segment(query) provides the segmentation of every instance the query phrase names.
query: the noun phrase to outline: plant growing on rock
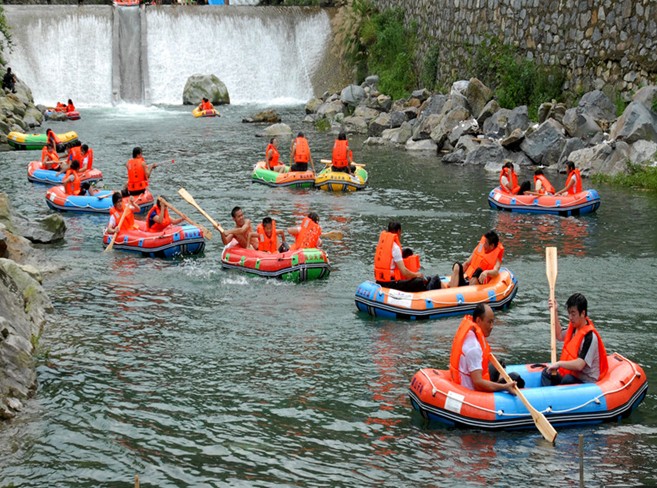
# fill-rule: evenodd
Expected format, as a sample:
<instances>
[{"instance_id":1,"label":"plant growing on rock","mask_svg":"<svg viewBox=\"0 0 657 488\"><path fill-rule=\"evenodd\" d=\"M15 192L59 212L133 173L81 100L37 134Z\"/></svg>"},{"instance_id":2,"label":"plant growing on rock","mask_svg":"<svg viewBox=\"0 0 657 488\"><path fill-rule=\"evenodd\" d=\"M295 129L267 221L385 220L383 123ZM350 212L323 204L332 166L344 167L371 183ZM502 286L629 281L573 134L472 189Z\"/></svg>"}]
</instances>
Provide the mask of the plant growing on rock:
<instances>
[{"instance_id":1,"label":"plant growing on rock","mask_svg":"<svg viewBox=\"0 0 657 488\"><path fill-rule=\"evenodd\" d=\"M6 65L6 61L4 57L5 49L11 49L12 45L12 40L10 28L7 22L4 10L2 6L0 6L0 33L2 33L2 36L0 36L0 64Z\"/></svg>"}]
</instances>

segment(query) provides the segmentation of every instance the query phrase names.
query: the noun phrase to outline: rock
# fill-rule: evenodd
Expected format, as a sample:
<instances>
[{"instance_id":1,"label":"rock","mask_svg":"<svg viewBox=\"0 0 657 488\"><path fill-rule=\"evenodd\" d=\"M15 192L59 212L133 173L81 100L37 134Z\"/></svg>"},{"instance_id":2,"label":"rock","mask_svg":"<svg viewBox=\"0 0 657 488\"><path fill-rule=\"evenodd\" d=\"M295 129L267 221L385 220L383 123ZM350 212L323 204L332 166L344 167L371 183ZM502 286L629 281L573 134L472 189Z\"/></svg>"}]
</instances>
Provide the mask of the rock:
<instances>
[{"instance_id":1,"label":"rock","mask_svg":"<svg viewBox=\"0 0 657 488\"><path fill-rule=\"evenodd\" d=\"M630 144L642 139L652 141L657 141L657 115L646 107L643 103L633 101L628 106L612 128L610 135L611 139L624 141Z\"/></svg>"},{"instance_id":2,"label":"rock","mask_svg":"<svg viewBox=\"0 0 657 488\"><path fill-rule=\"evenodd\" d=\"M384 145L385 141L381 138L383 137L368 137L364 142L363 144L366 145L373 146Z\"/></svg>"},{"instance_id":3,"label":"rock","mask_svg":"<svg viewBox=\"0 0 657 488\"><path fill-rule=\"evenodd\" d=\"M486 136L497 138L506 137L512 133L514 129L518 128L525 132L529 128L530 122L528 114L528 110L526 106L521 106L511 110L505 109L501 109L496 112L490 117L485 120L483 126L483 131Z\"/></svg>"},{"instance_id":4,"label":"rock","mask_svg":"<svg viewBox=\"0 0 657 488\"><path fill-rule=\"evenodd\" d=\"M541 164L547 166L558 163L561 153L566 142L564 135L564 129L562 125L552 119L549 119L539 126L537 130L529 134L526 134L524 139L520 146L523 152L536 164Z\"/></svg>"},{"instance_id":5,"label":"rock","mask_svg":"<svg viewBox=\"0 0 657 488\"><path fill-rule=\"evenodd\" d=\"M380 111L372 108L367 107L363 105L359 105L354 111L354 116L362 118L368 122L374 119L380 115Z\"/></svg>"},{"instance_id":6,"label":"rock","mask_svg":"<svg viewBox=\"0 0 657 488\"><path fill-rule=\"evenodd\" d=\"M633 101L643 104L647 109L652 110L657 100L657 86L653 85L643 87L637 91L633 98Z\"/></svg>"},{"instance_id":7,"label":"rock","mask_svg":"<svg viewBox=\"0 0 657 488\"><path fill-rule=\"evenodd\" d=\"M470 118L470 111L463 107L456 107L443 116L439 123L434 128L430 134L430 138L436 143L439 148L441 148L451 131L460 123Z\"/></svg>"},{"instance_id":8,"label":"rock","mask_svg":"<svg viewBox=\"0 0 657 488\"><path fill-rule=\"evenodd\" d=\"M205 75L203 74L194 74L188 78L184 88L182 96L184 105L198 105L204 97L208 98L210 102L216 105L226 104L230 104L230 100L227 88L223 82L216 76L212 74Z\"/></svg>"},{"instance_id":9,"label":"rock","mask_svg":"<svg viewBox=\"0 0 657 488\"><path fill-rule=\"evenodd\" d=\"M2 229L0 229L0 258L6 258L8 254L8 250L7 237L5 233L4 232L4 225L2 225Z\"/></svg>"},{"instance_id":10,"label":"rock","mask_svg":"<svg viewBox=\"0 0 657 488\"><path fill-rule=\"evenodd\" d=\"M423 105L419 113L419 118L426 117L433 114L440 114L443 110L444 105L448 102L448 97L444 95L432 95Z\"/></svg>"},{"instance_id":11,"label":"rock","mask_svg":"<svg viewBox=\"0 0 657 488\"><path fill-rule=\"evenodd\" d=\"M401 126L397 128L393 128L384 130L381 137L383 139L395 144L404 145L411 138L412 132L412 128L409 122L404 122Z\"/></svg>"},{"instance_id":12,"label":"rock","mask_svg":"<svg viewBox=\"0 0 657 488\"><path fill-rule=\"evenodd\" d=\"M57 112L50 112L44 117L49 121L66 121L67 117L65 113Z\"/></svg>"},{"instance_id":13,"label":"rock","mask_svg":"<svg viewBox=\"0 0 657 488\"><path fill-rule=\"evenodd\" d=\"M459 122L451 131L449 135L449 143L454 145L465 135L473 136L477 134L479 127L477 121L471 118L466 120Z\"/></svg>"},{"instance_id":14,"label":"rock","mask_svg":"<svg viewBox=\"0 0 657 488\"><path fill-rule=\"evenodd\" d=\"M381 94L376 97L376 108L377 108L384 111L389 111L392 105L392 98L387 95Z\"/></svg>"},{"instance_id":15,"label":"rock","mask_svg":"<svg viewBox=\"0 0 657 488\"><path fill-rule=\"evenodd\" d=\"M583 95L578 104L579 112L590 115L596 122L599 126L607 125L616 119L616 108L609 98L600 90L594 90Z\"/></svg>"},{"instance_id":16,"label":"rock","mask_svg":"<svg viewBox=\"0 0 657 488\"><path fill-rule=\"evenodd\" d=\"M269 137L278 136L292 136L292 131L290 126L284 123L277 123L265 128L264 132L265 136Z\"/></svg>"},{"instance_id":17,"label":"rock","mask_svg":"<svg viewBox=\"0 0 657 488\"><path fill-rule=\"evenodd\" d=\"M418 140L429 139L434 128L439 124L443 117L443 115L437 114L429 114L431 115L421 117L417 119L417 123L414 128L413 133L413 140Z\"/></svg>"},{"instance_id":18,"label":"rock","mask_svg":"<svg viewBox=\"0 0 657 488\"><path fill-rule=\"evenodd\" d=\"M431 93L425 88L421 88L423 89L416 90L411 93L411 97L414 98L418 99L421 103L423 102L431 96Z\"/></svg>"},{"instance_id":19,"label":"rock","mask_svg":"<svg viewBox=\"0 0 657 488\"><path fill-rule=\"evenodd\" d=\"M604 143L576 151L570 154L570 158L580 170L583 176L602 173L603 174L614 175L626 172L628 169L627 162L630 156L630 145L622 141L612 144Z\"/></svg>"},{"instance_id":20,"label":"rock","mask_svg":"<svg viewBox=\"0 0 657 488\"><path fill-rule=\"evenodd\" d=\"M635 164L653 164L657 159L657 142L651 141L640 140L633 143L630 148L629 157L630 161Z\"/></svg>"},{"instance_id":21,"label":"rock","mask_svg":"<svg viewBox=\"0 0 657 488\"><path fill-rule=\"evenodd\" d=\"M479 127L484 127L484 122L494 114L500 110L500 106L496 99L491 100L485 105L480 114L477 118L477 120Z\"/></svg>"},{"instance_id":22,"label":"rock","mask_svg":"<svg viewBox=\"0 0 657 488\"><path fill-rule=\"evenodd\" d=\"M275 110L266 110L257 113L251 117L241 119L243 123L271 123L269 124L277 123L282 120Z\"/></svg>"},{"instance_id":23,"label":"rock","mask_svg":"<svg viewBox=\"0 0 657 488\"><path fill-rule=\"evenodd\" d=\"M416 107L407 107L402 110L402 111L405 115L407 120L412 120L417 118L418 114L418 108Z\"/></svg>"},{"instance_id":24,"label":"rock","mask_svg":"<svg viewBox=\"0 0 657 488\"><path fill-rule=\"evenodd\" d=\"M448 164L464 164L466 157L466 152L462 149L457 149L457 150L448 154L442 156L442 162Z\"/></svg>"},{"instance_id":25,"label":"rock","mask_svg":"<svg viewBox=\"0 0 657 488\"><path fill-rule=\"evenodd\" d=\"M316 113L319 107L324 103L321 99L314 97L307 102L305 106L305 110L306 114Z\"/></svg>"},{"instance_id":26,"label":"rock","mask_svg":"<svg viewBox=\"0 0 657 488\"><path fill-rule=\"evenodd\" d=\"M464 163L469 164L483 166L492 161L499 162L501 168L501 163L506 157L506 153L502 146L496 143L492 143L490 144L480 144L472 151L467 154Z\"/></svg>"},{"instance_id":27,"label":"rock","mask_svg":"<svg viewBox=\"0 0 657 488\"><path fill-rule=\"evenodd\" d=\"M30 222L15 215L13 220L20 234L33 243L47 244L57 242L63 240L66 229L66 225L64 219L58 214L52 214L45 218L40 220L35 223Z\"/></svg>"},{"instance_id":28,"label":"rock","mask_svg":"<svg viewBox=\"0 0 657 488\"><path fill-rule=\"evenodd\" d=\"M363 117L355 116L349 116L344 118L343 122L344 129L346 133L351 133L368 134L368 126L367 121Z\"/></svg>"},{"instance_id":29,"label":"rock","mask_svg":"<svg viewBox=\"0 0 657 488\"><path fill-rule=\"evenodd\" d=\"M506 148L510 148L516 145L521 142L524 138L524 132L519 128L515 128L508 136L500 141L501 145Z\"/></svg>"},{"instance_id":30,"label":"rock","mask_svg":"<svg viewBox=\"0 0 657 488\"><path fill-rule=\"evenodd\" d=\"M399 111L395 111L390 113L391 127L394 128L400 127L403 123L407 121L407 117L405 112Z\"/></svg>"},{"instance_id":31,"label":"rock","mask_svg":"<svg viewBox=\"0 0 657 488\"><path fill-rule=\"evenodd\" d=\"M485 140L477 138L472 137L468 135L463 135L454 145L455 149L459 150L463 150L465 155L469 153L478 149L481 144L489 144L493 143L489 140Z\"/></svg>"},{"instance_id":32,"label":"rock","mask_svg":"<svg viewBox=\"0 0 657 488\"><path fill-rule=\"evenodd\" d=\"M437 147L436 143L429 139L427 139L416 141L412 139L408 139L405 145L406 151L424 151L436 153L437 151Z\"/></svg>"},{"instance_id":33,"label":"rock","mask_svg":"<svg viewBox=\"0 0 657 488\"><path fill-rule=\"evenodd\" d=\"M369 123L368 130L368 136L381 136L384 129L390 128L390 115L387 113L380 113L378 117Z\"/></svg>"},{"instance_id":34,"label":"rock","mask_svg":"<svg viewBox=\"0 0 657 488\"><path fill-rule=\"evenodd\" d=\"M341 101L337 99L332 100L328 99L330 100L320 106L317 111L317 115L321 118L333 119L339 113L345 113L345 105Z\"/></svg>"},{"instance_id":35,"label":"rock","mask_svg":"<svg viewBox=\"0 0 657 488\"><path fill-rule=\"evenodd\" d=\"M537 114L538 123L540 124L547 120L550 109L551 110L553 103L551 102L544 102L539 106Z\"/></svg>"},{"instance_id":36,"label":"rock","mask_svg":"<svg viewBox=\"0 0 657 488\"><path fill-rule=\"evenodd\" d=\"M475 118L479 117L487 103L493 98L493 91L476 78L471 78L466 89L464 94L472 113Z\"/></svg>"},{"instance_id":37,"label":"rock","mask_svg":"<svg viewBox=\"0 0 657 488\"><path fill-rule=\"evenodd\" d=\"M463 96L467 90L468 88L469 81L465 80L460 80L453 83L451 88L450 91L450 95L458 94Z\"/></svg>"},{"instance_id":38,"label":"rock","mask_svg":"<svg viewBox=\"0 0 657 488\"><path fill-rule=\"evenodd\" d=\"M571 108L566 111L563 117L563 125L568 135L585 139L590 139L597 133L602 132L601 128L589 114L579 112L577 108Z\"/></svg>"},{"instance_id":39,"label":"rock","mask_svg":"<svg viewBox=\"0 0 657 488\"><path fill-rule=\"evenodd\" d=\"M358 85L353 84L349 85L342 90L340 96L340 100L345 104L352 107L355 107L361 103L366 97L364 89Z\"/></svg>"},{"instance_id":40,"label":"rock","mask_svg":"<svg viewBox=\"0 0 657 488\"><path fill-rule=\"evenodd\" d=\"M568 138L565 144L560 155L557 163L557 167L564 166L565 168L565 162L569 160L572 152L588 147L588 143L579 138Z\"/></svg>"},{"instance_id":41,"label":"rock","mask_svg":"<svg viewBox=\"0 0 657 488\"><path fill-rule=\"evenodd\" d=\"M375 75L371 75L367 77L366 77L362 85L360 85L364 87L367 86L371 88L377 89L379 81L379 76Z\"/></svg>"}]
</instances>

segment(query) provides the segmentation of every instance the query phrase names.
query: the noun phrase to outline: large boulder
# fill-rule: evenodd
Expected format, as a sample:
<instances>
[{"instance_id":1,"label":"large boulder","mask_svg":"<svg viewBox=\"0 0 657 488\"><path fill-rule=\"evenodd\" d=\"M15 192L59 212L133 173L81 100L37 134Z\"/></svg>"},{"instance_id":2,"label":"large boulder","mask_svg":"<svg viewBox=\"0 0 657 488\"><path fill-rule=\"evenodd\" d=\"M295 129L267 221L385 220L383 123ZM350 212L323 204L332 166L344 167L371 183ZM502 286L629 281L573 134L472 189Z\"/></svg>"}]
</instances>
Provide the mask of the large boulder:
<instances>
[{"instance_id":1,"label":"large boulder","mask_svg":"<svg viewBox=\"0 0 657 488\"><path fill-rule=\"evenodd\" d=\"M501 108L497 100L493 99L486 104L477 118L477 120L479 127L483 127L485 121L490 117L501 109Z\"/></svg>"},{"instance_id":2,"label":"large boulder","mask_svg":"<svg viewBox=\"0 0 657 488\"><path fill-rule=\"evenodd\" d=\"M501 145L493 143L483 143L485 144L480 144L472 151L467 154L464 163L467 164L483 166L492 161L499 162L501 163L506 157L507 153Z\"/></svg>"},{"instance_id":3,"label":"large boulder","mask_svg":"<svg viewBox=\"0 0 657 488\"><path fill-rule=\"evenodd\" d=\"M460 106L455 108L443 116L438 125L434 127L434 128L430 134L430 138L441 148L443 144L453 129L457 127L460 123L469 119L470 117L470 112L465 108Z\"/></svg>"},{"instance_id":4,"label":"large boulder","mask_svg":"<svg viewBox=\"0 0 657 488\"><path fill-rule=\"evenodd\" d=\"M566 161L570 160L570 155L574 152L584 148L589 147L589 144L585 141L577 137L567 139L563 147L561 154L557 163L558 167L565 166Z\"/></svg>"},{"instance_id":5,"label":"large boulder","mask_svg":"<svg viewBox=\"0 0 657 488\"><path fill-rule=\"evenodd\" d=\"M591 139L596 134L603 131L602 130L593 117L587 113L580 112L577 108L571 108L566 111L562 119L563 125L568 135L572 137L576 137L584 139Z\"/></svg>"},{"instance_id":6,"label":"large boulder","mask_svg":"<svg viewBox=\"0 0 657 488\"><path fill-rule=\"evenodd\" d=\"M527 106L522 106L512 109L514 110L501 109L496 112L490 117L485 120L483 124L483 131L487 136L497 138L502 138L511 134L514 129L518 128L525 132L530 125L530 120L528 114L528 110Z\"/></svg>"},{"instance_id":7,"label":"large boulder","mask_svg":"<svg viewBox=\"0 0 657 488\"><path fill-rule=\"evenodd\" d=\"M614 175L627 172L628 168L628 161L630 157L630 146L624 142L620 141L612 144L606 143L602 143L592 147L588 147L571 153L569 157L584 176L598 174Z\"/></svg>"},{"instance_id":8,"label":"large boulder","mask_svg":"<svg viewBox=\"0 0 657 488\"><path fill-rule=\"evenodd\" d=\"M46 244L54 243L63 240L65 235L66 227L64 219L58 214L52 214L47 217L33 222L14 214L14 223L19 233L24 237L33 243Z\"/></svg>"},{"instance_id":9,"label":"large boulder","mask_svg":"<svg viewBox=\"0 0 657 488\"><path fill-rule=\"evenodd\" d=\"M198 105L204 97L209 99L211 103L217 105L226 104L230 104L230 100L227 88L223 82L216 76L212 74L194 74L188 78L183 91L183 105Z\"/></svg>"},{"instance_id":10,"label":"large boulder","mask_svg":"<svg viewBox=\"0 0 657 488\"><path fill-rule=\"evenodd\" d=\"M406 143L405 147L407 151L420 151L436 153L437 151L437 147L436 143L429 139L419 140L420 141L415 141L409 138Z\"/></svg>"},{"instance_id":11,"label":"large boulder","mask_svg":"<svg viewBox=\"0 0 657 488\"><path fill-rule=\"evenodd\" d=\"M391 127L391 118L389 113L381 112L378 117L369 123L368 130L368 135L371 136L377 137L381 136L384 130Z\"/></svg>"},{"instance_id":12,"label":"large boulder","mask_svg":"<svg viewBox=\"0 0 657 488\"><path fill-rule=\"evenodd\" d=\"M354 116L362 118L368 122L378 117L381 112L378 110L362 105L356 107L353 114Z\"/></svg>"},{"instance_id":13,"label":"large boulder","mask_svg":"<svg viewBox=\"0 0 657 488\"><path fill-rule=\"evenodd\" d=\"M643 103L634 101L630 103L621 116L612 127L610 135L611 139L624 141L631 144L641 139L653 141L657 141L657 114L646 107Z\"/></svg>"},{"instance_id":14,"label":"large boulder","mask_svg":"<svg viewBox=\"0 0 657 488\"><path fill-rule=\"evenodd\" d=\"M629 158L632 163L637 164L647 163L652 164L657 161L657 142L640 140L631 145Z\"/></svg>"},{"instance_id":15,"label":"large boulder","mask_svg":"<svg viewBox=\"0 0 657 488\"><path fill-rule=\"evenodd\" d=\"M267 123L272 124L280 122L281 118L275 110L269 109L271 110L267 110L259 112L250 117L243 118L242 121L244 123Z\"/></svg>"},{"instance_id":16,"label":"large boulder","mask_svg":"<svg viewBox=\"0 0 657 488\"><path fill-rule=\"evenodd\" d=\"M649 110L653 110L657 102L657 86L653 85L643 87L637 91L633 98L633 101L641 103L646 106Z\"/></svg>"},{"instance_id":17,"label":"large boulder","mask_svg":"<svg viewBox=\"0 0 657 488\"><path fill-rule=\"evenodd\" d=\"M413 140L418 140L429 139L434 128L439 124L443 117L443 115L439 114L435 114L433 113L427 116L422 116L418 118L413 130Z\"/></svg>"},{"instance_id":18,"label":"large boulder","mask_svg":"<svg viewBox=\"0 0 657 488\"><path fill-rule=\"evenodd\" d=\"M469 81L468 86L464 94L472 113L473 117L477 118L482 112L487 103L493 98L493 91L476 78L471 78Z\"/></svg>"},{"instance_id":19,"label":"large boulder","mask_svg":"<svg viewBox=\"0 0 657 488\"><path fill-rule=\"evenodd\" d=\"M318 109L324 102L319 98L313 97L306 103L305 108L305 113L307 114L316 113Z\"/></svg>"},{"instance_id":20,"label":"large boulder","mask_svg":"<svg viewBox=\"0 0 657 488\"><path fill-rule=\"evenodd\" d=\"M531 133L526 135L520 147L525 154L536 164L541 164L547 166L558 163L563 148L566 142L564 135L564 127L553 119L549 119Z\"/></svg>"},{"instance_id":21,"label":"large boulder","mask_svg":"<svg viewBox=\"0 0 657 488\"><path fill-rule=\"evenodd\" d=\"M388 129L384 130L381 137L384 140L390 141L391 143L399 145L404 145L411 138L412 134L412 128L410 122L403 122L400 127Z\"/></svg>"},{"instance_id":22,"label":"large boulder","mask_svg":"<svg viewBox=\"0 0 657 488\"><path fill-rule=\"evenodd\" d=\"M276 123L264 129L264 135L268 137L281 136L292 136L292 131L290 126L284 123Z\"/></svg>"},{"instance_id":23,"label":"large boulder","mask_svg":"<svg viewBox=\"0 0 657 488\"><path fill-rule=\"evenodd\" d=\"M600 90L594 90L583 95L578 104L578 111L589 115L595 120L597 124L604 128L608 127L610 123L616 119L616 108L612 101Z\"/></svg>"},{"instance_id":24,"label":"large boulder","mask_svg":"<svg viewBox=\"0 0 657 488\"><path fill-rule=\"evenodd\" d=\"M349 85L342 90L340 96L340 100L345 104L352 107L356 107L365 99L366 95L364 89L358 85L353 84Z\"/></svg>"},{"instance_id":25,"label":"large boulder","mask_svg":"<svg viewBox=\"0 0 657 488\"><path fill-rule=\"evenodd\" d=\"M358 116L348 116L343 119L342 124L346 133L351 133L368 134L368 127L367 120L362 117Z\"/></svg>"},{"instance_id":26,"label":"large boulder","mask_svg":"<svg viewBox=\"0 0 657 488\"><path fill-rule=\"evenodd\" d=\"M335 118L337 114L345 114L345 105L338 99L329 100L320 106L317 111L317 115L321 118L331 119Z\"/></svg>"}]
</instances>

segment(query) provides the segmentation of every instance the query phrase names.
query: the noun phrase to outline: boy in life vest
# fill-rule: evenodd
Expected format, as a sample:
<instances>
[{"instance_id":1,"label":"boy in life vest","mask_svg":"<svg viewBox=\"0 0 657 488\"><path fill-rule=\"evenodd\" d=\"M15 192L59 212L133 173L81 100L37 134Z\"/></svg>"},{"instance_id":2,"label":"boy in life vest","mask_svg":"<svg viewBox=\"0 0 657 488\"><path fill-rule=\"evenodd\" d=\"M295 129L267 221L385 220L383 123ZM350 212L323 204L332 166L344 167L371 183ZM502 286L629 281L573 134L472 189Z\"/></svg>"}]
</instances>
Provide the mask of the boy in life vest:
<instances>
[{"instance_id":1,"label":"boy in life vest","mask_svg":"<svg viewBox=\"0 0 657 488\"><path fill-rule=\"evenodd\" d=\"M340 132L334 144L332 155L332 171L345 172L352 174L356 168L352 165L353 161L353 157L352 152L349 148L347 138L345 132Z\"/></svg>"},{"instance_id":2,"label":"boy in life vest","mask_svg":"<svg viewBox=\"0 0 657 488\"><path fill-rule=\"evenodd\" d=\"M522 195L531 189L531 185L529 181L524 181L521 186L518 183L518 178L515 172L513 163L509 160L506 160L501 170L499 180L500 188L503 193Z\"/></svg>"},{"instance_id":3,"label":"boy in life vest","mask_svg":"<svg viewBox=\"0 0 657 488\"><path fill-rule=\"evenodd\" d=\"M462 319L453 341L450 358L450 374L453 382L471 390L488 392L505 391L514 394L513 386L524 387L525 381L515 373L510 373L513 383L498 382L499 372L489 364L490 358L490 347L487 340L492 331L494 323L494 313L489 305L479 303L475 308L472 316L467 315Z\"/></svg>"},{"instance_id":4,"label":"boy in life vest","mask_svg":"<svg viewBox=\"0 0 657 488\"><path fill-rule=\"evenodd\" d=\"M543 170L539 168L535 171L534 176L534 183L535 187L534 191L529 191L525 192L526 194L539 195L554 195L555 191L554 187L547 178L544 174Z\"/></svg>"},{"instance_id":5,"label":"boy in life vest","mask_svg":"<svg viewBox=\"0 0 657 488\"><path fill-rule=\"evenodd\" d=\"M280 162L280 154L277 148L278 146L278 142L276 137L272 137L266 149L265 159L267 164L267 169L280 173L285 172L285 165Z\"/></svg>"},{"instance_id":6,"label":"boy in life vest","mask_svg":"<svg viewBox=\"0 0 657 488\"><path fill-rule=\"evenodd\" d=\"M65 193L68 195L76 195L74 196L88 195L92 196L98 192L87 182L82 183L81 184L78 171L80 166L79 160L73 160L70 166L66 171L62 183L64 185Z\"/></svg>"},{"instance_id":7,"label":"boy in life vest","mask_svg":"<svg viewBox=\"0 0 657 488\"><path fill-rule=\"evenodd\" d=\"M235 224L235 227L231 229L225 230L221 234L223 244L228 245L234 240L234 245L253 250L257 250L259 241L257 232L253 231L250 219L246 219L242 210L240 207L236 206L231 210L231 215Z\"/></svg>"},{"instance_id":8,"label":"boy in life vest","mask_svg":"<svg viewBox=\"0 0 657 488\"><path fill-rule=\"evenodd\" d=\"M495 231L491 230L482 237L470 256L468 260L463 263L456 262L453 266L452 273L448 287L454 287L481 284L485 284L491 279L499 275L499 270L503 261L504 251L504 247L499 241L499 237Z\"/></svg>"},{"instance_id":9,"label":"boy in life vest","mask_svg":"<svg viewBox=\"0 0 657 488\"><path fill-rule=\"evenodd\" d=\"M557 305L556 301L549 300L549 309L554 307L556 316L555 325L556 340L565 342L559 361L548 365L544 370L541 379L543 386L563 384L588 383L594 383L605 376L608 370L607 353L603 342L592 321L587 316L587 300L581 293L574 293L566 302L569 320L568 327L564 334L557 312Z\"/></svg>"},{"instance_id":10,"label":"boy in life vest","mask_svg":"<svg viewBox=\"0 0 657 488\"><path fill-rule=\"evenodd\" d=\"M83 144L80 149L80 154L82 163L81 164L81 171L85 171L93 169L93 164L94 156L93 149L89 148L88 144Z\"/></svg>"},{"instance_id":11,"label":"boy in life vest","mask_svg":"<svg viewBox=\"0 0 657 488\"><path fill-rule=\"evenodd\" d=\"M285 232L281 229L276 229L276 223L271 217L265 217L257 228L257 232L259 241L257 250L270 253L286 252L282 249L289 250L289 247L285 241ZM278 237L281 236L281 246L278 246Z\"/></svg>"},{"instance_id":12,"label":"boy in life vest","mask_svg":"<svg viewBox=\"0 0 657 488\"><path fill-rule=\"evenodd\" d=\"M147 230L153 232L159 232L171 225L178 225L185 219L181 218L177 218L171 219L169 213L167 206L163 204L161 199L159 196L155 204L148 213L146 218Z\"/></svg>"},{"instance_id":13,"label":"boy in life vest","mask_svg":"<svg viewBox=\"0 0 657 488\"><path fill-rule=\"evenodd\" d=\"M149 179L153 169L159 166L157 163L152 163L151 165L147 165L143 157L141 148L138 147L133 148L132 157L126 164L128 176L128 181L125 188L121 191L124 196L133 195L138 195L145 192L149 185Z\"/></svg>"},{"instance_id":14,"label":"boy in life vest","mask_svg":"<svg viewBox=\"0 0 657 488\"><path fill-rule=\"evenodd\" d=\"M59 156L52 141L48 141L42 150L41 160L43 169L59 171L61 167L60 165Z\"/></svg>"},{"instance_id":15,"label":"boy in life vest","mask_svg":"<svg viewBox=\"0 0 657 488\"><path fill-rule=\"evenodd\" d=\"M576 169L573 161L569 161L566 163L568 174L566 180L566 184L564 188L556 193L556 195L560 195L564 194L573 195L579 193L583 191L581 174L579 169Z\"/></svg>"},{"instance_id":16,"label":"boy in life vest","mask_svg":"<svg viewBox=\"0 0 657 488\"><path fill-rule=\"evenodd\" d=\"M290 171L308 171L308 164L311 160L311 154L308 142L303 133L299 132L297 137L293 141L291 147L291 158L293 162L291 165Z\"/></svg>"},{"instance_id":17,"label":"boy in life vest","mask_svg":"<svg viewBox=\"0 0 657 488\"><path fill-rule=\"evenodd\" d=\"M287 228L289 233L295 238L295 242L291 248L293 250L309 248L316 248L321 247L321 241L322 229L319 223L320 219L317 213L311 211L302 221L300 225Z\"/></svg>"},{"instance_id":18,"label":"boy in life vest","mask_svg":"<svg viewBox=\"0 0 657 488\"><path fill-rule=\"evenodd\" d=\"M131 196L127 205L124 206L122 194L119 192L115 192L112 196L113 207L110 208L110 219L105 232L109 234L120 233L126 231L126 230L137 229L134 218L134 212L138 212L140 209L134 202L134 198ZM125 210L126 213L120 228L117 227Z\"/></svg>"}]
</instances>

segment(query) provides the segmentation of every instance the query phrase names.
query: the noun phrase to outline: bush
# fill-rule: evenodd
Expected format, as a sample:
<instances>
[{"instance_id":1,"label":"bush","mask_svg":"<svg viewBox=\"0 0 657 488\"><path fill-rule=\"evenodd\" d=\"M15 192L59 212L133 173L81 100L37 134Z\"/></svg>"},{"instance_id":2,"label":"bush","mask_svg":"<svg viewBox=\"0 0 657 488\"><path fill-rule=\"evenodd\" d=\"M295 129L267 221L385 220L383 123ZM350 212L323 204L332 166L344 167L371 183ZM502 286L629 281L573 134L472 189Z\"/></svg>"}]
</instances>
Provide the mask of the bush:
<instances>
[{"instance_id":1,"label":"bush","mask_svg":"<svg viewBox=\"0 0 657 488\"><path fill-rule=\"evenodd\" d=\"M607 175L594 175L592 180L597 183L605 183L618 186L644 189L651 191L657 191L657 166L645 166L633 164L628 164L628 173L613 176Z\"/></svg>"}]
</instances>

